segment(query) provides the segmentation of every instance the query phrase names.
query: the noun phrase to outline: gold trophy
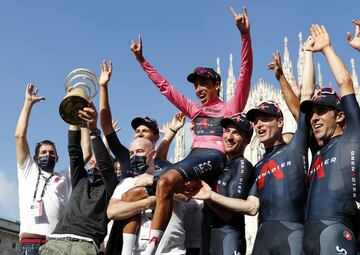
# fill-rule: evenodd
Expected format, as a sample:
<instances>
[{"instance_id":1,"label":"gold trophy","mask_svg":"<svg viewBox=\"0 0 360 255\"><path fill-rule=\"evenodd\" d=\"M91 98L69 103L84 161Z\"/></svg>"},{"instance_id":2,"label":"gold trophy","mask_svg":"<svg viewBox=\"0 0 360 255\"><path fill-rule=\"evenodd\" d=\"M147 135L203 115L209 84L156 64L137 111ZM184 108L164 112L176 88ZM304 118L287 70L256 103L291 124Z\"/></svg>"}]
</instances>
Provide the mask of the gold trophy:
<instances>
[{"instance_id":1,"label":"gold trophy","mask_svg":"<svg viewBox=\"0 0 360 255\"><path fill-rule=\"evenodd\" d=\"M59 111L60 115L64 121L70 124L75 125L79 125L83 122L78 116L78 111L82 109L88 105L90 100L95 97L98 92L99 84L98 78L95 73L88 69L84 68L78 68L69 73L65 80L65 89L66 95L63 99L59 107Z\"/></svg>"}]
</instances>

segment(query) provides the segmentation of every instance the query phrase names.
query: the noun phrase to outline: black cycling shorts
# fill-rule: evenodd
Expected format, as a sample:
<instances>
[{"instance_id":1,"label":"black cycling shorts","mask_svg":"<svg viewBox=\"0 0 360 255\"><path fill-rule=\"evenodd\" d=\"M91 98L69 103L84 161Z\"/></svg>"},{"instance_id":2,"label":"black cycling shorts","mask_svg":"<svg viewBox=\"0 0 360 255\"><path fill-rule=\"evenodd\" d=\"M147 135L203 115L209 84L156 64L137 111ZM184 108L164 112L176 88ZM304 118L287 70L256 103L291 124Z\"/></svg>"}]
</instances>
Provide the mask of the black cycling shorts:
<instances>
[{"instance_id":1,"label":"black cycling shorts","mask_svg":"<svg viewBox=\"0 0 360 255\"><path fill-rule=\"evenodd\" d=\"M300 255L302 251L302 247L304 232L304 228L303 224L293 222L277 221L264 221L259 227L254 245L253 251L252 255Z\"/></svg>"},{"instance_id":2,"label":"black cycling shorts","mask_svg":"<svg viewBox=\"0 0 360 255\"><path fill-rule=\"evenodd\" d=\"M351 229L341 223L336 221L314 220L309 220L305 222L304 249L304 254L308 254L310 255L314 254L319 255L357 255L357 246L355 237Z\"/></svg>"},{"instance_id":3,"label":"black cycling shorts","mask_svg":"<svg viewBox=\"0 0 360 255\"><path fill-rule=\"evenodd\" d=\"M171 168L179 172L183 178L184 181L188 181L196 179L201 179L207 182L210 182L215 180L223 169L225 165L225 156L221 151L214 149L200 148L192 149L188 156L180 162L173 164Z\"/></svg>"},{"instance_id":4,"label":"black cycling shorts","mask_svg":"<svg viewBox=\"0 0 360 255\"><path fill-rule=\"evenodd\" d=\"M238 229L228 225L227 226L217 227L210 227L210 242L208 246L209 248L209 253L207 254L214 255L225 255L229 254L244 255L246 254L246 245L245 234L240 231Z\"/></svg>"}]
</instances>

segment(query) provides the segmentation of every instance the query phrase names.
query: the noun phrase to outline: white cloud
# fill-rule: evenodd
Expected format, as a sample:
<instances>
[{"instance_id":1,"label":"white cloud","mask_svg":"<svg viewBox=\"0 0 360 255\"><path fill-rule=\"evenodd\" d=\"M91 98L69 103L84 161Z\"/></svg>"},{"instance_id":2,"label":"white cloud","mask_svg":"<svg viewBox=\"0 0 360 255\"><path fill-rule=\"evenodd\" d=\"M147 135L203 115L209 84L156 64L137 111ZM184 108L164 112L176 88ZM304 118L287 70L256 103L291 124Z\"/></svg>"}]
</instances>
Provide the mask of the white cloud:
<instances>
[{"instance_id":1,"label":"white cloud","mask_svg":"<svg viewBox=\"0 0 360 255\"><path fill-rule=\"evenodd\" d=\"M1 171L0 172L0 217L4 217L8 219L14 220L18 220L19 219L19 215L18 194L17 181L8 179L6 175Z\"/></svg>"}]
</instances>

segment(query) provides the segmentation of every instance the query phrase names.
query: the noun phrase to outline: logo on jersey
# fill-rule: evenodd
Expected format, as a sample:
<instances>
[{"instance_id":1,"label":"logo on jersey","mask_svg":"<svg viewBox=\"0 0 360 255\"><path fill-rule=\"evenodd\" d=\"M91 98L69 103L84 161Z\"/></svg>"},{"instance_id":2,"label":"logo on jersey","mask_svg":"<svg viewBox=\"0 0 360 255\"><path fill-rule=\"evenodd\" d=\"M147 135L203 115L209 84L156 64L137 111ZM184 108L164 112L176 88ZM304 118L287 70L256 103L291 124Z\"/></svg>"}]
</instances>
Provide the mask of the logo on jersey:
<instances>
[{"instance_id":1,"label":"logo on jersey","mask_svg":"<svg viewBox=\"0 0 360 255\"><path fill-rule=\"evenodd\" d=\"M343 234L344 237L349 241L353 240L352 239L352 236L351 235L348 231L344 231Z\"/></svg>"},{"instance_id":2,"label":"logo on jersey","mask_svg":"<svg viewBox=\"0 0 360 255\"><path fill-rule=\"evenodd\" d=\"M343 248L338 247L340 246L336 246L336 251L339 253L336 255L347 255L348 254L346 250Z\"/></svg>"},{"instance_id":3,"label":"logo on jersey","mask_svg":"<svg viewBox=\"0 0 360 255\"><path fill-rule=\"evenodd\" d=\"M240 250L238 253L235 249L234 254L235 255L241 255L241 254Z\"/></svg>"},{"instance_id":4,"label":"logo on jersey","mask_svg":"<svg viewBox=\"0 0 360 255\"><path fill-rule=\"evenodd\" d=\"M204 173L212 170L212 166L211 161L206 161L208 162L204 162L197 165L193 167L193 169L198 175L200 174L204 174Z\"/></svg>"},{"instance_id":5,"label":"logo on jersey","mask_svg":"<svg viewBox=\"0 0 360 255\"><path fill-rule=\"evenodd\" d=\"M324 160L322 156L318 156L314 162L312 164L310 168L309 177L309 179L311 179L313 174L316 173L316 177L317 179L321 179L325 177L325 170L324 166L329 164L336 163L336 157L329 158Z\"/></svg>"},{"instance_id":6,"label":"logo on jersey","mask_svg":"<svg viewBox=\"0 0 360 255\"><path fill-rule=\"evenodd\" d=\"M265 179L267 175L272 175L274 176L276 180L280 180L284 178L285 177L280 167L275 161L271 160L266 163L263 166L257 178L257 184L259 189L262 189L265 183ZM289 161L280 165L283 167L286 165L291 165L291 161Z\"/></svg>"}]
</instances>

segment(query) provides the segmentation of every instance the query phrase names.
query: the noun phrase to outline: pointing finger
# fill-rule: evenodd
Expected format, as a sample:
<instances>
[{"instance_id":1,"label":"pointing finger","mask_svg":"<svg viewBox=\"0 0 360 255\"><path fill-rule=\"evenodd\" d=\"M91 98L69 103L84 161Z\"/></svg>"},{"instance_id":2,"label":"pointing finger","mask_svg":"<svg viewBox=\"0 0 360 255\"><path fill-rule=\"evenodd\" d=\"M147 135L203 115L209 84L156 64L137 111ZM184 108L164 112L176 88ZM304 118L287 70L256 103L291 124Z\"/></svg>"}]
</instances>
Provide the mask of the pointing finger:
<instances>
[{"instance_id":1,"label":"pointing finger","mask_svg":"<svg viewBox=\"0 0 360 255\"><path fill-rule=\"evenodd\" d=\"M230 10L235 18L237 18L238 14L232 6L230 9Z\"/></svg>"}]
</instances>

